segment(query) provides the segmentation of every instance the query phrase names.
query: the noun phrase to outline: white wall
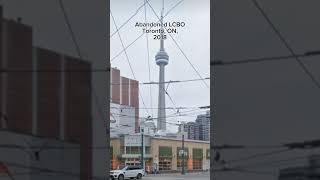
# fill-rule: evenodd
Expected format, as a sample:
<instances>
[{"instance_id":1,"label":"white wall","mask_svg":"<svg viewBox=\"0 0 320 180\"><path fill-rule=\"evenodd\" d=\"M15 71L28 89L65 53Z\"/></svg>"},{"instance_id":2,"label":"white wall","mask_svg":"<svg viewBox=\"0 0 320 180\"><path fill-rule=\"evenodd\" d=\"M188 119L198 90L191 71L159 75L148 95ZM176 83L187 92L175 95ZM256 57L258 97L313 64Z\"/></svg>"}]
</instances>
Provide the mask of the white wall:
<instances>
[{"instance_id":1,"label":"white wall","mask_svg":"<svg viewBox=\"0 0 320 180\"><path fill-rule=\"evenodd\" d=\"M130 106L126 106L113 103L110 103L110 112L113 113L113 116L110 115L110 119L115 119L115 121L110 122L110 124L111 132L110 130L111 136L115 136L123 134L131 134L135 133L135 108Z\"/></svg>"},{"instance_id":2,"label":"white wall","mask_svg":"<svg viewBox=\"0 0 320 180\"><path fill-rule=\"evenodd\" d=\"M142 139L140 134L133 134L129 135L126 135L124 138L124 146L141 146L141 139ZM148 136L144 136L144 146L150 146L151 142L150 141L150 137Z\"/></svg>"},{"instance_id":3,"label":"white wall","mask_svg":"<svg viewBox=\"0 0 320 180\"><path fill-rule=\"evenodd\" d=\"M120 133L123 134L130 134L135 133L135 118L136 114L135 113L135 109L134 107L126 106L121 105L120 115L121 113L122 117L120 119Z\"/></svg>"},{"instance_id":4,"label":"white wall","mask_svg":"<svg viewBox=\"0 0 320 180\"><path fill-rule=\"evenodd\" d=\"M120 112L120 106L119 104L111 103L110 104L110 126L111 134L116 134L118 130L120 122L120 116L119 118ZM108 123L107 120L106 123Z\"/></svg>"}]
</instances>

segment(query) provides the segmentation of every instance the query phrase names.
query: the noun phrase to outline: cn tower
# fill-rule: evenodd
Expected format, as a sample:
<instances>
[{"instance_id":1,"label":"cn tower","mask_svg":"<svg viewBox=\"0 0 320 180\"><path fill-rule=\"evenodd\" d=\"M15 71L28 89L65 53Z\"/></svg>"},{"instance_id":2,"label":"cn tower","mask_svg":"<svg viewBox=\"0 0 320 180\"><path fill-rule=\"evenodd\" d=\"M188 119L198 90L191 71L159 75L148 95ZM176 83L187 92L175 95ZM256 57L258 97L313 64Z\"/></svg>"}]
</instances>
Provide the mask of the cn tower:
<instances>
[{"instance_id":1,"label":"cn tower","mask_svg":"<svg viewBox=\"0 0 320 180\"><path fill-rule=\"evenodd\" d=\"M161 18L161 23L160 42L160 49L158 53L157 53L155 57L156 63L159 67L159 87L158 106L158 110L157 127L158 131L165 131L166 129L166 114L165 93L165 83L164 85L165 79L165 67L168 63L169 59L169 57L164 48L164 41L163 34L164 36L163 19L163 11L162 9Z\"/></svg>"}]
</instances>

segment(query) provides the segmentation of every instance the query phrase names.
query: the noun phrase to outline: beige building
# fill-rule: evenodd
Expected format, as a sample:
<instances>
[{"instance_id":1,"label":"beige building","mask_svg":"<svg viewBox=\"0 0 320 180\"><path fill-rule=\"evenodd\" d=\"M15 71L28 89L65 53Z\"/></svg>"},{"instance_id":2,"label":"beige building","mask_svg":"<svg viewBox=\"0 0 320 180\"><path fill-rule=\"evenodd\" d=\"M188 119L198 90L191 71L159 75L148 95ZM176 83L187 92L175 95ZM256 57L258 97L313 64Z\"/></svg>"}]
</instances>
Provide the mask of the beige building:
<instances>
[{"instance_id":1,"label":"beige building","mask_svg":"<svg viewBox=\"0 0 320 180\"><path fill-rule=\"evenodd\" d=\"M185 150L183 153L182 148L182 139L161 137L145 136L143 137L144 145L144 154L145 168L147 171L151 171L155 169L160 172L171 171L180 171L182 167L182 158L184 153L185 159L185 169L189 171L204 171L209 170L210 164L210 155L209 148L210 142L206 141L190 140L185 140L184 144ZM112 169L115 169L122 165L135 165L140 164L141 158L141 142L142 138L141 134L136 134L132 135L126 135L116 138L111 139L111 158L112 156L111 165Z\"/></svg>"}]
</instances>

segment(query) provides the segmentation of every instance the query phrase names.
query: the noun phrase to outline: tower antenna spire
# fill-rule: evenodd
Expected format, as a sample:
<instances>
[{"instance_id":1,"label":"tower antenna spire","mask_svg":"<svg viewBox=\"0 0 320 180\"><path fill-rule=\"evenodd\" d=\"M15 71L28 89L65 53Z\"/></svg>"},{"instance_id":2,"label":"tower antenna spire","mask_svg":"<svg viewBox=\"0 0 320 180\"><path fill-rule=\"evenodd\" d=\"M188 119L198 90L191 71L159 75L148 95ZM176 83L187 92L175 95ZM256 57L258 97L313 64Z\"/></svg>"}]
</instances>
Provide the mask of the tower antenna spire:
<instances>
[{"instance_id":1,"label":"tower antenna spire","mask_svg":"<svg viewBox=\"0 0 320 180\"><path fill-rule=\"evenodd\" d=\"M164 36L163 20L164 6L164 0L162 2L161 18L161 25L160 40L160 50L163 51L164 51L164 40L163 36Z\"/></svg>"},{"instance_id":2,"label":"tower antenna spire","mask_svg":"<svg viewBox=\"0 0 320 180\"><path fill-rule=\"evenodd\" d=\"M165 67L168 63L169 61L169 57L164 48L164 25L163 21L164 5L164 0L162 2L161 20L160 45L160 50L156 55L155 57L156 63L159 67L159 87L158 106L158 114L157 125L157 129L162 131L166 131L166 114L165 91L165 84L164 86L165 78Z\"/></svg>"}]
</instances>

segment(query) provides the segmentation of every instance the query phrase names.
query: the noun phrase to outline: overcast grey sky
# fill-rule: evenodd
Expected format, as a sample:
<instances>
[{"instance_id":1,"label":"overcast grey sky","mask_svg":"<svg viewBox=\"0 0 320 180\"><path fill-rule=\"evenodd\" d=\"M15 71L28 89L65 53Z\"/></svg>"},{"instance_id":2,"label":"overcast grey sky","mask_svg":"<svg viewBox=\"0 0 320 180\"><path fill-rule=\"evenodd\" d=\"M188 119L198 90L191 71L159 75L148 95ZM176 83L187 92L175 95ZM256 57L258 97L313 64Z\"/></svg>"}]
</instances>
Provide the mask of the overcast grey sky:
<instances>
[{"instance_id":1,"label":"overcast grey sky","mask_svg":"<svg viewBox=\"0 0 320 180\"><path fill-rule=\"evenodd\" d=\"M214 99L212 105L215 109L214 124L214 143L219 144L266 145L276 145L287 142L320 139L319 122L320 90L314 85L295 60L289 60L211 68L214 79L214 90L211 94ZM250 0L243 1L231 0L216 0L214 5L215 15L215 20L213 32L215 32L213 45L215 58L227 61L240 59L290 55L290 53L278 38ZM286 0L282 1L272 0L267 1L259 0L260 4L297 54L303 53L307 51L320 49L320 43L319 39L320 25L317 20L320 15L319 7L320 2L315 0L306 1L296 0ZM304 165L305 159L281 163L270 164L263 167L250 167L251 171L272 173L272 175L238 172L232 172L216 173L216 180L227 180L231 179L244 180L276 180L278 171L281 168ZM276 160L286 159L299 156L305 156L319 152L318 148L314 150L300 150L255 158L251 161L241 161L236 164L242 166L252 163L265 163ZM222 157L226 161L250 156L256 153L273 151L275 149L247 150L237 150L221 151ZM303 58L303 61L316 78L320 82L320 64L319 57Z\"/></svg>"},{"instance_id":2,"label":"overcast grey sky","mask_svg":"<svg viewBox=\"0 0 320 180\"><path fill-rule=\"evenodd\" d=\"M210 77L209 57L210 53L210 0L204 0L196 1L192 0L185 0L174 9L164 20L165 22L182 21L186 23L185 28L178 28L178 34L172 34L172 35L203 78ZM209 90L201 80L196 82L169 84L168 92L172 98L176 106L181 107L196 107L209 105L210 101L210 94ZM166 81L173 80L177 80L198 79L199 77L179 50L169 36L165 42L165 48L169 56L169 63L166 67ZM139 82L149 82L148 61L146 39L145 35L129 48L126 49L136 77ZM118 27L124 23L144 2L144 0L111 0L111 9ZM142 32L142 28L135 27L136 22L145 22L143 7L134 18L125 26L119 31L125 46L137 38ZM140 85L140 91L147 108L157 108L158 98L158 85L152 85L152 97L150 94L150 85ZM154 40L152 34L149 34L150 65L151 77L151 81L158 81L158 67L155 62L155 56L159 49L159 40ZM134 78L131 72L124 53L111 63L112 67L116 67L121 70L121 75L127 77ZM117 33L110 40L111 46L110 57L112 58L123 49ZM190 115L176 118L168 118L167 122L188 121L194 121L197 114L205 112L203 110L196 111ZM150 0L150 4L160 16L162 5L162 0ZM151 8L147 4L147 22L157 22L158 18L154 14ZM165 0L165 13L181 0ZM112 34L116 29L111 17L110 24L110 30ZM140 109L140 117L146 117L147 113L144 109ZM167 107L173 107L172 103L166 95L166 101ZM153 117L157 117L157 110L153 109L151 113ZM167 109L167 115L175 113L173 110ZM140 99L140 107L144 108L141 98ZM206 80L207 84L210 85L210 81ZM177 129L171 126L171 130ZM192 109L180 110L187 111Z\"/></svg>"}]
</instances>

